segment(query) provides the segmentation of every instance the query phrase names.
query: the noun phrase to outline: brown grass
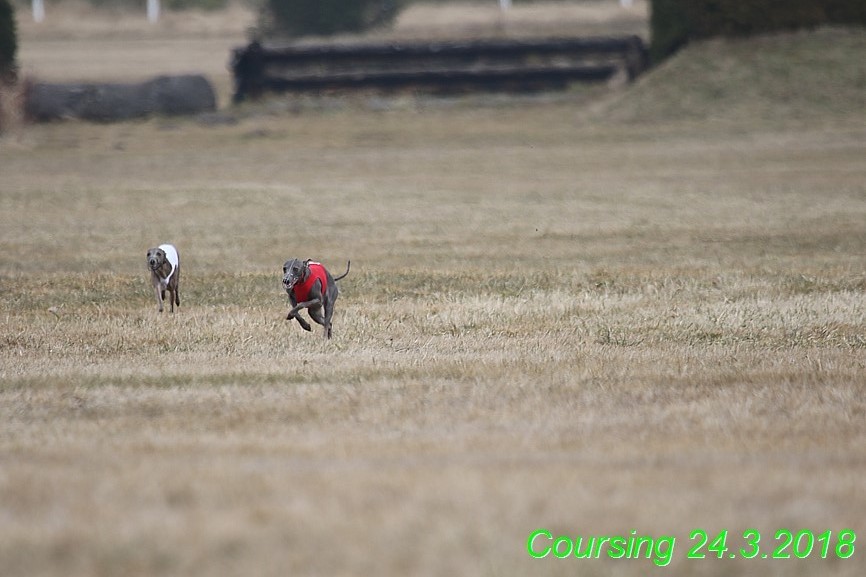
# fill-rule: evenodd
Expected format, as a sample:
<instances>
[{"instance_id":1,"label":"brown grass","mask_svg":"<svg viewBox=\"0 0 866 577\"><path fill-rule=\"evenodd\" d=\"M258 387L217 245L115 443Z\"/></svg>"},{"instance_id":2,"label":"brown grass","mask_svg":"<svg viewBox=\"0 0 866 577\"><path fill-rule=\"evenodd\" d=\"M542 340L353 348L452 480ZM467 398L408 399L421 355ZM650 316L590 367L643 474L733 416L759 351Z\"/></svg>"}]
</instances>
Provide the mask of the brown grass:
<instances>
[{"instance_id":1,"label":"brown grass","mask_svg":"<svg viewBox=\"0 0 866 577\"><path fill-rule=\"evenodd\" d=\"M720 125L685 119L608 124L589 117L567 94L556 98L439 100L394 98L372 108L363 99L304 108L276 101L237 110L238 124L206 127L191 119L100 125L73 123L33 126L0 141L0 561L4 576L167 575L600 575L861 575L860 549L851 558L765 559L686 559L692 529L730 530L730 553L739 551L744 529L758 527L771 554L775 530L855 530L862 537L866 515L866 359L866 124L840 107L794 124L749 118ZM352 259L335 315L335 337L330 343L285 321L286 299L279 285L280 265L288 256L317 257L338 272ZM570 535L677 535L674 562L659 570L648 560L530 559L525 538L539 527ZM179 245L183 266L180 313L157 315L143 263L146 248L168 240Z\"/></svg>"}]
</instances>

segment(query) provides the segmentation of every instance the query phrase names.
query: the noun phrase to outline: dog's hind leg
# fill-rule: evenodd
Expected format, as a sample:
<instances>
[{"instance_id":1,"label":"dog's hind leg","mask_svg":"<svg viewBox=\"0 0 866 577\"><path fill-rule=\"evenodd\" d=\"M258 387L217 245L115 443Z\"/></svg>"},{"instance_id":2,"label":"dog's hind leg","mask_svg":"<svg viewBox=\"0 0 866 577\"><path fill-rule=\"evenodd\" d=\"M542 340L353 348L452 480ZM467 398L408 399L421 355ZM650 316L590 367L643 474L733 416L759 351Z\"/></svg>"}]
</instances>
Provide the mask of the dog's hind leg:
<instances>
[{"instance_id":1,"label":"dog's hind leg","mask_svg":"<svg viewBox=\"0 0 866 577\"><path fill-rule=\"evenodd\" d=\"M322 323L325 328L326 338L330 339L332 335L332 318L334 310L334 300L329 300L324 308L324 322ZM333 297L335 300L336 296Z\"/></svg>"},{"instance_id":2,"label":"dog's hind leg","mask_svg":"<svg viewBox=\"0 0 866 577\"><path fill-rule=\"evenodd\" d=\"M174 290L173 288L174 295L174 299L175 303L179 308L180 304L179 292L180 278L180 270L179 265L175 270L174 285Z\"/></svg>"},{"instance_id":3,"label":"dog's hind leg","mask_svg":"<svg viewBox=\"0 0 866 577\"><path fill-rule=\"evenodd\" d=\"M324 336L327 340L331 338L331 327L328 319L329 315L323 315L322 307L312 307L308 309L308 313L313 320L324 327Z\"/></svg>"}]
</instances>

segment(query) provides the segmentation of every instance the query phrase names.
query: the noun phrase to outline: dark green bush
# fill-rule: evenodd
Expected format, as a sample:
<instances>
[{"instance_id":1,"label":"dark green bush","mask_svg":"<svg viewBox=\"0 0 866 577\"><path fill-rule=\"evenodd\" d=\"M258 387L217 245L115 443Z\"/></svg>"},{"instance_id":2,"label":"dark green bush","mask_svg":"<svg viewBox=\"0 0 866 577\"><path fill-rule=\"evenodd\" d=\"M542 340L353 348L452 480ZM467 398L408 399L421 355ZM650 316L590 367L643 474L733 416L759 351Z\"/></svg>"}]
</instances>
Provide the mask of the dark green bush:
<instances>
[{"instance_id":1,"label":"dark green bush","mask_svg":"<svg viewBox=\"0 0 866 577\"><path fill-rule=\"evenodd\" d=\"M824 7L828 21L835 23L848 23L866 26L866 1L862 0L823 0Z\"/></svg>"},{"instance_id":2,"label":"dark green bush","mask_svg":"<svg viewBox=\"0 0 866 577\"><path fill-rule=\"evenodd\" d=\"M206 10L215 10L225 8L228 4L228 0L161 0L161 4L162 8L170 10L180 10L196 8ZM97 7L120 8L139 10L143 8L146 0L89 0L89 3Z\"/></svg>"},{"instance_id":3,"label":"dark green bush","mask_svg":"<svg viewBox=\"0 0 866 577\"><path fill-rule=\"evenodd\" d=\"M825 18L819 0L763 0L759 1L729 0L706 0L685 3L686 17L690 24L690 35L694 38L702 38L716 36L744 36L762 32L818 26Z\"/></svg>"},{"instance_id":4,"label":"dark green bush","mask_svg":"<svg viewBox=\"0 0 866 577\"><path fill-rule=\"evenodd\" d=\"M689 36L689 26L686 11L681 0L653 0L651 7L650 22L652 37L650 49L650 54L652 62L659 62L669 55L675 52L688 42Z\"/></svg>"},{"instance_id":5,"label":"dark green bush","mask_svg":"<svg viewBox=\"0 0 866 577\"><path fill-rule=\"evenodd\" d=\"M857 24L866 25L866 0L652 0L651 28L652 32L651 54L653 61L658 62L674 52L691 40L720 36L741 36L802 28L812 28L824 24Z\"/></svg>"},{"instance_id":6,"label":"dark green bush","mask_svg":"<svg viewBox=\"0 0 866 577\"><path fill-rule=\"evenodd\" d=\"M17 31L14 10L10 0L0 0L0 83L14 80L16 71L17 37Z\"/></svg>"},{"instance_id":7,"label":"dark green bush","mask_svg":"<svg viewBox=\"0 0 866 577\"><path fill-rule=\"evenodd\" d=\"M345 32L356 32L391 23L407 0L265 0L264 9L265 33L293 37L312 35L330 35Z\"/></svg>"},{"instance_id":8,"label":"dark green bush","mask_svg":"<svg viewBox=\"0 0 866 577\"><path fill-rule=\"evenodd\" d=\"M204 10L218 10L224 8L228 5L228 0L162 0L163 4L167 9L174 10L181 10L193 8L196 8Z\"/></svg>"}]
</instances>

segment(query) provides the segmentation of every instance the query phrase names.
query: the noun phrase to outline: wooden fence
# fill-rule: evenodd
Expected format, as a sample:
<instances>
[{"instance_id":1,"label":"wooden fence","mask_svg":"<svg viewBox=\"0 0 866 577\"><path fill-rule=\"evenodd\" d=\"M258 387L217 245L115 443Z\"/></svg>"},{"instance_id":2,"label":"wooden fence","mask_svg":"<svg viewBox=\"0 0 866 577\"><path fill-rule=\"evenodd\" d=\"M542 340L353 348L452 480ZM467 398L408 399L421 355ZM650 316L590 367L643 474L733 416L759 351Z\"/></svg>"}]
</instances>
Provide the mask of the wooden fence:
<instances>
[{"instance_id":1,"label":"wooden fence","mask_svg":"<svg viewBox=\"0 0 866 577\"><path fill-rule=\"evenodd\" d=\"M610 38L567 38L539 40L489 40L465 42L363 44L338 44L271 46L255 42L233 51L232 66L235 83L235 103L268 92L312 92L323 93L362 89L385 90L417 90L437 92L456 92L474 90L524 91L562 88L573 82L605 82L620 72L631 81L648 67L647 47L638 36Z\"/></svg>"}]
</instances>

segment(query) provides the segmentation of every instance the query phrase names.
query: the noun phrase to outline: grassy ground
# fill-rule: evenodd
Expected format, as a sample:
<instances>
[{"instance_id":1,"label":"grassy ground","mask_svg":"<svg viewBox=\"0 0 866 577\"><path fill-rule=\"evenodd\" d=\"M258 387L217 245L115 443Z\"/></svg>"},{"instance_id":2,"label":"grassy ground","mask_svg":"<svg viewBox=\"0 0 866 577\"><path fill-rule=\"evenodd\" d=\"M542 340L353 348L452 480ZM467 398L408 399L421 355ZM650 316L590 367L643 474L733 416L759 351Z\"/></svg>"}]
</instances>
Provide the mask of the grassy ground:
<instances>
[{"instance_id":1,"label":"grassy ground","mask_svg":"<svg viewBox=\"0 0 866 577\"><path fill-rule=\"evenodd\" d=\"M834 60L840 88L823 92L820 114L796 100L810 114L765 115L780 81L757 87L752 81L711 98L696 88L700 46L637 85L585 109L581 94L508 100L400 98L335 102L316 107L278 100L233 111L237 124L206 126L191 119L104 125L69 123L24 127L0 140L0 555L4 575L647 575L862 575L863 552L839 559L837 531L866 532L866 377L866 123L857 109L859 61ZM341 284L332 342L286 322L279 267L288 257L316 257L339 273L351 257L353 271ZM531 559L526 538L539 527L558 535L676 536L671 564L657 570L652 559ZM179 245L183 265L180 313L157 315L143 260L147 248L169 240ZM774 554L776 530L834 532L829 553L786 559L742 559L745 529L762 530L761 553ZM694 529L730 532L725 558L686 559ZM822 30L804 40L855 51L863 34ZM671 93L688 99L688 110L720 111L712 121L667 113ZM766 62L780 62L791 38L761 43ZM828 65L797 62L789 73L807 81ZM750 52L736 45L729 70L742 71Z\"/></svg>"}]
</instances>

